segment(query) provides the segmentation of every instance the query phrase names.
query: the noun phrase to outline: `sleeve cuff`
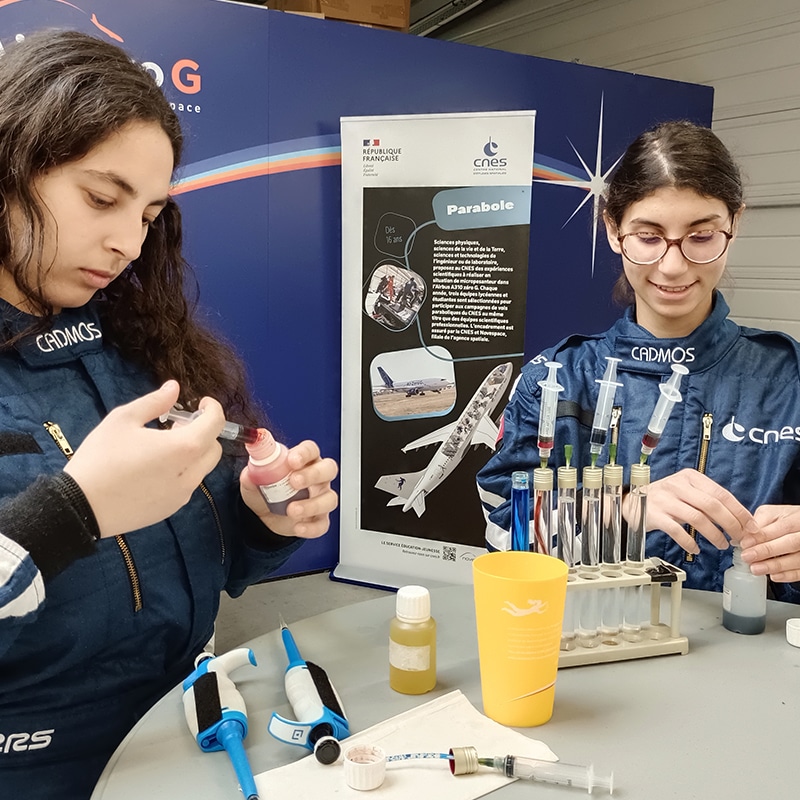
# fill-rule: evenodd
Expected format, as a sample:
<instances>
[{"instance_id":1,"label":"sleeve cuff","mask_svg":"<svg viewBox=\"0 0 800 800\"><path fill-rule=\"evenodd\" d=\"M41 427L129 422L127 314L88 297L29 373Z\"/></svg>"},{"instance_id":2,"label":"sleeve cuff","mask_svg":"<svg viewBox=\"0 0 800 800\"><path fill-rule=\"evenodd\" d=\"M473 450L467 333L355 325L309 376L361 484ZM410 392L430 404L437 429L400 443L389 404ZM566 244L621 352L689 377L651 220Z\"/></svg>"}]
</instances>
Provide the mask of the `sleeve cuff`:
<instances>
[{"instance_id":1,"label":"sleeve cuff","mask_svg":"<svg viewBox=\"0 0 800 800\"><path fill-rule=\"evenodd\" d=\"M40 477L24 491L0 506L0 528L5 536L15 541L27 550L45 580L53 577L79 558L89 555L94 551L100 532L93 512L80 487L69 474L63 472L53 476Z\"/></svg>"}]
</instances>

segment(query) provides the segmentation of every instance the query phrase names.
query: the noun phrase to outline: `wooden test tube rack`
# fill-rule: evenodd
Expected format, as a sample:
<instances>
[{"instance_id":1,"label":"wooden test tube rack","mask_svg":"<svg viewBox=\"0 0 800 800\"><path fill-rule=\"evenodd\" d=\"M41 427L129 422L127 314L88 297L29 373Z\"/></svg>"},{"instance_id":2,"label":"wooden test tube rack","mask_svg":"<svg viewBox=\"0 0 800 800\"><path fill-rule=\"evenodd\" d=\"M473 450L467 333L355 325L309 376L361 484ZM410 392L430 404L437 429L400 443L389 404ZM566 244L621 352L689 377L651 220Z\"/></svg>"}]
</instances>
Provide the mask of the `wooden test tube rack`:
<instances>
[{"instance_id":1,"label":"wooden test tube rack","mask_svg":"<svg viewBox=\"0 0 800 800\"><path fill-rule=\"evenodd\" d=\"M576 637L573 649L561 650L559 658L559 668L573 666L641 658L670 654L686 654L688 650L688 638L680 635L680 616L682 585L686 578L686 572L657 558L648 558L639 567L623 562L618 568L610 569L605 564L593 571L583 569L579 566L568 577L567 594L596 591L618 587L650 586L650 625L643 624L641 641L626 641L621 634L604 640L598 632L598 643L592 647L583 646ZM661 595L662 585L669 585L669 621L661 621Z\"/></svg>"}]
</instances>

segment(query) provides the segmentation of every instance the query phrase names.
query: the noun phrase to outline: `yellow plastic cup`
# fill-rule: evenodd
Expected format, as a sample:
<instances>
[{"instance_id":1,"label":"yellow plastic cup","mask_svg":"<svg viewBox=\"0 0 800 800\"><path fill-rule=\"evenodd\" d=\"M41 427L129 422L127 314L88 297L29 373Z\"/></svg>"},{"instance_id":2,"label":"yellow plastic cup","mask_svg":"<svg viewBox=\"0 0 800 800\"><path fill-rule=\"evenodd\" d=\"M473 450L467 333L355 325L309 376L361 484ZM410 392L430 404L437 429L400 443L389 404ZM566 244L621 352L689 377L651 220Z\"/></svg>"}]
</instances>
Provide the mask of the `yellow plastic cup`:
<instances>
[{"instance_id":1,"label":"yellow plastic cup","mask_svg":"<svg viewBox=\"0 0 800 800\"><path fill-rule=\"evenodd\" d=\"M556 557L525 551L503 551L484 554L473 560L473 574L483 711L490 718L502 724L517 727L537 726L545 723L552 717L568 572L567 565Z\"/></svg>"}]
</instances>

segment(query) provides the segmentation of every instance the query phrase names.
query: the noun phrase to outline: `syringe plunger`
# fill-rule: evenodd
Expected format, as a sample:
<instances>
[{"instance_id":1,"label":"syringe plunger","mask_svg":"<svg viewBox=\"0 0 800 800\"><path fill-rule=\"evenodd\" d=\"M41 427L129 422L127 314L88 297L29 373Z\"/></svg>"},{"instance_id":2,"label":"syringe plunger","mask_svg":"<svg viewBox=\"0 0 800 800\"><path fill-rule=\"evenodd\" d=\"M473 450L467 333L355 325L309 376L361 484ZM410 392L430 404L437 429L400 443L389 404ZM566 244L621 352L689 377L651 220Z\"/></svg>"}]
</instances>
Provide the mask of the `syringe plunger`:
<instances>
[{"instance_id":1,"label":"syringe plunger","mask_svg":"<svg viewBox=\"0 0 800 800\"><path fill-rule=\"evenodd\" d=\"M667 421L674 405L683 399L679 390L681 378L690 371L682 364L671 364L672 374L668 381L659 385L660 395L654 410L648 423L647 429L642 439L641 453L644 457L649 456L659 443Z\"/></svg>"},{"instance_id":2,"label":"syringe plunger","mask_svg":"<svg viewBox=\"0 0 800 800\"><path fill-rule=\"evenodd\" d=\"M618 387L623 385L616 380L616 367L621 359L612 357L605 357L608 363L602 379L597 379L596 382L600 384L600 390L594 415L590 437L590 452L597 457L601 452L606 440L612 412L615 392Z\"/></svg>"}]
</instances>

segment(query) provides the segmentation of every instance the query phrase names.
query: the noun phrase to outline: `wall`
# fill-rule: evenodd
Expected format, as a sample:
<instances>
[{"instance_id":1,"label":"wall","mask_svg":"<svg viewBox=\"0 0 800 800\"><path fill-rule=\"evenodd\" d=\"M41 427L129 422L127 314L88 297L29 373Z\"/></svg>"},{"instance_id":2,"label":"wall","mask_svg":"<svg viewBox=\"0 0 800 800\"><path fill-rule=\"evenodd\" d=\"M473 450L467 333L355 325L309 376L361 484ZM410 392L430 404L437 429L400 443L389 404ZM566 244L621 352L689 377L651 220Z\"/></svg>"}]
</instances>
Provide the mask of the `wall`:
<instances>
[{"instance_id":1,"label":"wall","mask_svg":"<svg viewBox=\"0 0 800 800\"><path fill-rule=\"evenodd\" d=\"M747 211L739 238L729 258L730 286L724 290L736 320L746 325L783 330L800 339L800 48L800 4L795 0L673 0L669 4L636 0L507 0L485 4L440 32L440 38L538 56L713 86L715 90L713 127L741 162L747 186Z\"/></svg>"}]
</instances>

